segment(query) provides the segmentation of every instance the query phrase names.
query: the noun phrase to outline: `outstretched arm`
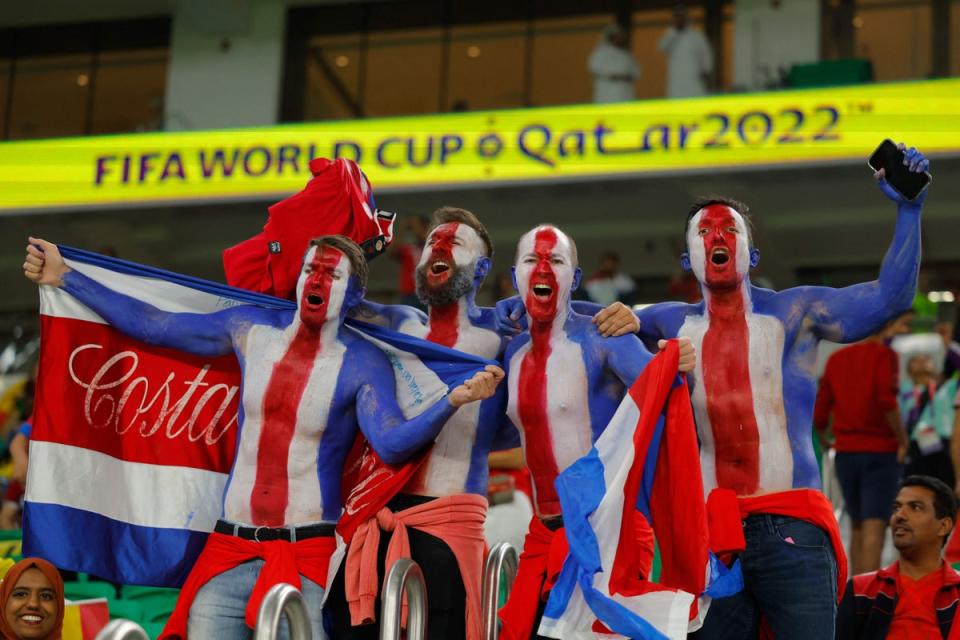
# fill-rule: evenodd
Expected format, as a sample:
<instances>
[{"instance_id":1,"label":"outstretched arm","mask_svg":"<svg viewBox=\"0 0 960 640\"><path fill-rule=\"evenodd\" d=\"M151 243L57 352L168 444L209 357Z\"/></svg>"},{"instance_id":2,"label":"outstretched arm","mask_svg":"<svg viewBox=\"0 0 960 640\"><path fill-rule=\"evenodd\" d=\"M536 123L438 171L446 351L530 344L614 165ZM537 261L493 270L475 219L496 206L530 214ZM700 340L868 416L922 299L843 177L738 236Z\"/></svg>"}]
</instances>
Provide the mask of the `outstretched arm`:
<instances>
[{"instance_id":1,"label":"outstretched arm","mask_svg":"<svg viewBox=\"0 0 960 640\"><path fill-rule=\"evenodd\" d=\"M372 357L364 364L367 380L359 387L356 399L359 426L375 451L388 464L398 464L405 461L437 436L445 423L459 406L491 397L505 373L498 367L489 365L442 398L421 414L409 420L404 417L396 401L394 376L386 359L382 357Z\"/></svg>"},{"instance_id":2,"label":"outstretched arm","mask_svg":"<svg viewBox=\"0 0 960 640\"><path fill-rule=\"evenodd\" d=\"M365 299L351 309L349 313L351 318L394 330L398 330L405 321L411 320L426 324L428 318L421 310L405 305L386 305L366 300Z\"/></svg>"},{"instance_id":3,"label":"outstretched arm","mask_svg":"<svg viewBox=\"0 0 960 640\"><path fill-rule=\"evenodd\" d=\"M889 186L880 170L876 176L881 191L897 205L898 211L894 237L882 262L878 280L838 289L822 287L810 287L809 317L813 320L814 330L819 337L845 343L859 340L877 331L884 323L910 307L916 291L921 249L920 230L920 214L925 192L912 201L907 200ZM924 172L930 164L919 152L912 148L907 150L905 160L912 172Z\"/></svg>"},{"instance_id":4,"label":"outstretched arm","mask_svg":"<svg viewBox=\"0 0 960 640\"><path fill-rule=\"evenodd\" d=\"M242 313L242 307L233 308L210 314L175 313L164 311L137 299L112 290L66 265L56 245L40 239L30 238L24 268L26 277L37 284L61 287L124 334L148 344L178 349L198 355L215 356L227 354L232 350L231 328L237 315Z\"/></svg>"}]
</instances>

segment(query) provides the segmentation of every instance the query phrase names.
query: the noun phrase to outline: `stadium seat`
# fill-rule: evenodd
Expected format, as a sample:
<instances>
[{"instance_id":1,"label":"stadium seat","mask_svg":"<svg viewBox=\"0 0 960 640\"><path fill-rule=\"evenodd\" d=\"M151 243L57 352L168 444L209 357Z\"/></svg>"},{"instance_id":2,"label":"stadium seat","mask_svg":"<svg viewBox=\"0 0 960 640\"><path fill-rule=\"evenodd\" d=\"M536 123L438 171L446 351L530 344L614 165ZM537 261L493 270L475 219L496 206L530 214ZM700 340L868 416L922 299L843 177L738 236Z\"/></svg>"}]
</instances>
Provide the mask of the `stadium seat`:
<instances>
[{"instance_id":1,"label":"stadium seat","mask_svg":"<svg viewBox=\"0 0 960 640\"><path fill-rule=\"evenodd\" d=\"M113 619L119 618L131 620L140 624L144 621L144 608L140 603L132 600L115 599L109 601L110 618Z\"/></svg>"},{"instance_id":2,"label":"stadium seat","mask_svg":"<svg viewBox=\"0 0 960 640\"><path fill-rule=\"evenodd\" d=\"M113 585L109 583L96 581L89 582L69 581L64 583L64 591L66 599L75 600L81 600L95 598L106 598L110 600L116 599L116 591Z\"/></svg>"},{"instance_id":3,"label":"stadium seat","mask_svg":"<svg viewBox=\"0 0 960 640\"><path fill-rule=\"evenodd\" d=\"M122 586L121 591L121 597L125 600L134 601L143 608L143 621L164 621L172 613L180 590L166 588L139 586Z\"/></svg>"}]
</instances>

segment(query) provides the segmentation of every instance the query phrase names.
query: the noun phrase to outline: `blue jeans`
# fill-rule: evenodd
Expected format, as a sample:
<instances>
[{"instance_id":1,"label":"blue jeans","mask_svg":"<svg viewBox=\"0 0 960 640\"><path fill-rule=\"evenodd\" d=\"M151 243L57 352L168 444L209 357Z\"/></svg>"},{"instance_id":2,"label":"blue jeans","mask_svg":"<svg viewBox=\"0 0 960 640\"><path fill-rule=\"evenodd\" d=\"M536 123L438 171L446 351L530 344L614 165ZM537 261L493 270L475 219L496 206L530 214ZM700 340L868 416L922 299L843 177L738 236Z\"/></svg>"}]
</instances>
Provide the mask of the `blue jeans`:
<instances>
[{"instance_id":1,"label":"blue jeans","mask_svg":"<svg viewBox=\"0 0 960 640\"><path fill-rule=\"evenodd\" d=\"M825 531L811 524L791 517L761 514L749 517L744 522L746 549L740 556L745 586L743 591L731 597L712 600L703 627L691 637L697 640L739 640L757 637L761 615L767 619L777 640L830 640L834 639L837 596L837 568L829 536Z\"/></svg>"},{"instance_id":2,"label":"blue jeans","mask_svg":"<svg viewBox=\"0 0 960 640\"><path fill-rule=\"evenodd\" d=\"M200 589L190 609L188 621L188 637L199 639L249 640L253 637L252 631L245 623L245 610L254 585L264 564L264 560L256 559L242 564L213 578ZM314 640L327 640L323 629L321 603L324 589L314 582L301 575L301 588L311 620ZM285 639L289 637L286 619L284 615L281 619L279 639Z\"/></svg>"}]
</instances>

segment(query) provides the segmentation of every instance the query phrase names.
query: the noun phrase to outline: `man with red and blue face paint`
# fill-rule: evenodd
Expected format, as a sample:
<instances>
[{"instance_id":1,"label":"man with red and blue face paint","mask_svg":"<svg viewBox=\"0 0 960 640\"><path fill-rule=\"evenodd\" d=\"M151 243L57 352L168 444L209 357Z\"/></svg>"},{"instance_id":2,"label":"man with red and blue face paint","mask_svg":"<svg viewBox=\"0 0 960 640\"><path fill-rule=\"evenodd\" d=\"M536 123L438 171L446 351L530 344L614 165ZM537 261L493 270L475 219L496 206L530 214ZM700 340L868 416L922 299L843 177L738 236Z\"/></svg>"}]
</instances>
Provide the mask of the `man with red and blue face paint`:
<instances>
[{"instance_id":1,"label":"man with red and blue face paint","mask_svg":"<svg viewBox=\"0 0 960 640\"><path fill-rule=\"evenodd\" d=\"M511 597L499 615L504 624L500 636L511 640L525 640L535 634L545 598L566 554L561 507L554 483L558 475L576 460L589 453L597 437L603 432L623 399L626 388L636 380L652 356L635 335L604 338L590 317L574 313L570 299L581 278L576 247L572 239L553 225L540 225L521 237L512 276L527 314L529 330L511 339L504 361L507 366L508 415L521 432L524 453L533 481L535 509ZM682 341L680 371L692 370L695 358L689 341ZM647 547L652 558L652 534L646 526L636 542Z\"/></svg>"},{"instance_id":2,"label":"man with red and blue face paint","mask_svg":"<svg viewBox=\"0 0 960 640\"><path fill-rule=\"evenodd\" d=\"M222 516L188 579L162 637L248 638L263 596L274 583L287 582L300 586L308 603L315 638L324 638L320 605L334 539L334 526L342 511L340 492L343 462L359 428L385 462L399 464L430 442L460 406L492 396L502 373L496 366L477 374L413 419L406 420L396 402L393 368L382 350L343 326L344 315L362 299L367 271L361 248L344 236L323 236L311 242L296 287L297 310L287 311L242 305L205 315L165 311L109 289L66 266L55 244L31 238L24 269L26 277L39 284L60 286L121 331L144 342L209 357L235 353L241 367L241 411L236 455L225 492Z\"/></svg>"},{"instance_id":3,"label":"man with red and blue face paint","mask_svg":"<svg viewBox=\"0 0 960 640\"><path fill-rule=\"evenodd\" d=\"M898 206L894 238L881 266L878 280L839 289L806 285L777 292L752 285L747 272L759 262L759 251L752 246L745 205L728 199L706 199L695 204L689 212L686 229L687 252L681 257L683 267L693 272L700 284L704 300L698 304L660 303L637 311L640 335L648 344L666 337L683 336L691 338L700 357L693 373L693 404L701 447L700 459L711 522L713 551L739 553L746 587L740 594L713 602L697 639L754 638L764 617L778 640L833 637L838 588L845 581L846 562L831 505L820 491L820 477L812 446L811 429L816 390L815 367L818 341L853 342L864 338L910 306L915 292L920 258L920 212L925 193L910 202L893 189L880 172L876 175L881 191ZM621 324L627 308L615 305L597 315L598 324ZM913 148L905 151L905 163L914 172L927 171L928 161Z\"/></svg>"},{"instance_id":4,"label":"man with red and blue face paint","mask_svg":"<svg viewBox=\"0 0 960 640\"><path fill-rule=\"evenodd\" d=\"M409 538L410 556L422 566L428 591L428 637L478 640L482 635L480 586L485 550L483 523L487 511L488 455L492 449L516 445L516 430L503 418L505 394L499 393L491 399L463 407L450 417L429 451L409 462L404 472L410 475L386 505L388 512L375 517L352 538L346 562L335 579L328 606L337 639L379 638L380 624L373 618L379 607L374 597L379 592L378 567L363 568L363 557L377 560L374 553L364 553L363 547L378 542L379 563L387 568L398 555L397 525L404 527ZM490 360L500 360L505 342L496 331L494 310L476 305L476 294L490 268L493 248L486 229L472 212L446 206L436 211L415 273L417 295L427 308L427 315L412 307L362 302L355 308L354 317ZM364 595L357 576L373 576L374 582ZM390 533L379 531L383 522L390 523Z\"/></svg>"}]
</instances>

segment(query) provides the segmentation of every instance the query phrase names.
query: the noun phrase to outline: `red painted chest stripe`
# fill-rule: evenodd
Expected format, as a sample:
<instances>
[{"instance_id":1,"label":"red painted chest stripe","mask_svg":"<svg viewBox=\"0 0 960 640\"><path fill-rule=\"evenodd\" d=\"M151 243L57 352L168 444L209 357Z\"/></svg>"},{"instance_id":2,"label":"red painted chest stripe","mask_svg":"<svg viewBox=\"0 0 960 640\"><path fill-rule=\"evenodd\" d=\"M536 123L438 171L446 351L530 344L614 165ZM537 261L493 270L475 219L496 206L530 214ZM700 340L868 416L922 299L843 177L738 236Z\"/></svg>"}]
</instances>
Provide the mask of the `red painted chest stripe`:
<instances>
[{"instance_id":1,"label":"red painted chest stripe","mask_svg":"<svg viewBox=\"0 0 960 640\"><path fill-rule=\"evenodd\" d=\"M518 397L517 408L524 431L526 460L534 482L536 499L540 513L550 515L560 512L559 499L554 487L554 481L559 472L555 456L547 408L547 364L551 351L549 326L540 329L534 324L531 328L531 348L522 360L517 390ZM534 249L536 254L549 256L557 242L556 233L551 229L542 229L536 233ZM528 293L528 307L532 302L532 285Z\"/></svg>"},{"instance_id":2,"label":"red painted chest stripe","mask_svg":"<svg viewBox=\"0 0 960 640\"><path fill-rule=\"evenodd\" d=\"M317 331L301 325L282 358L274 364L263 398L263 418L257 452L257 463L255 481L251 497L251 512L253 524L260 526L283 526L289 498L288 457L297 422L297 413L316 360L321 351L321 340ZM312 290L322 296L324 309L329 305L333 279L320 269L333 269L342 257L338 251L328 252L324 246L315 258L315 273L311 278Z\"/></svg>"},{"instance_id":3,"label":"red painted chest stripe","mask_svg":"<svg viewBox=\"0 0 960 640\"><path fill-rule=\"evenodd\" d=\"M459 338L459 303L454 303L447 305L430 307L430 329L426 337L428 341L453 348Z\"/></svg>"},{"instance_id":4,"label":"red painted chest stripe","mask_svg":"<svg viewBox=\"0 0 960 640\"><path fill-rule=\"evenodd\" d=\"M736 300L727 303L711 300L709 326L702 343L702 364L708 414L714 439L716 455L716 473L718 486L734 490L739 496L755 493L759 487L760 471L759 431L754 410L749 367L749 331L740 291L735 291Z\"/></svg>"}]
</instances>

